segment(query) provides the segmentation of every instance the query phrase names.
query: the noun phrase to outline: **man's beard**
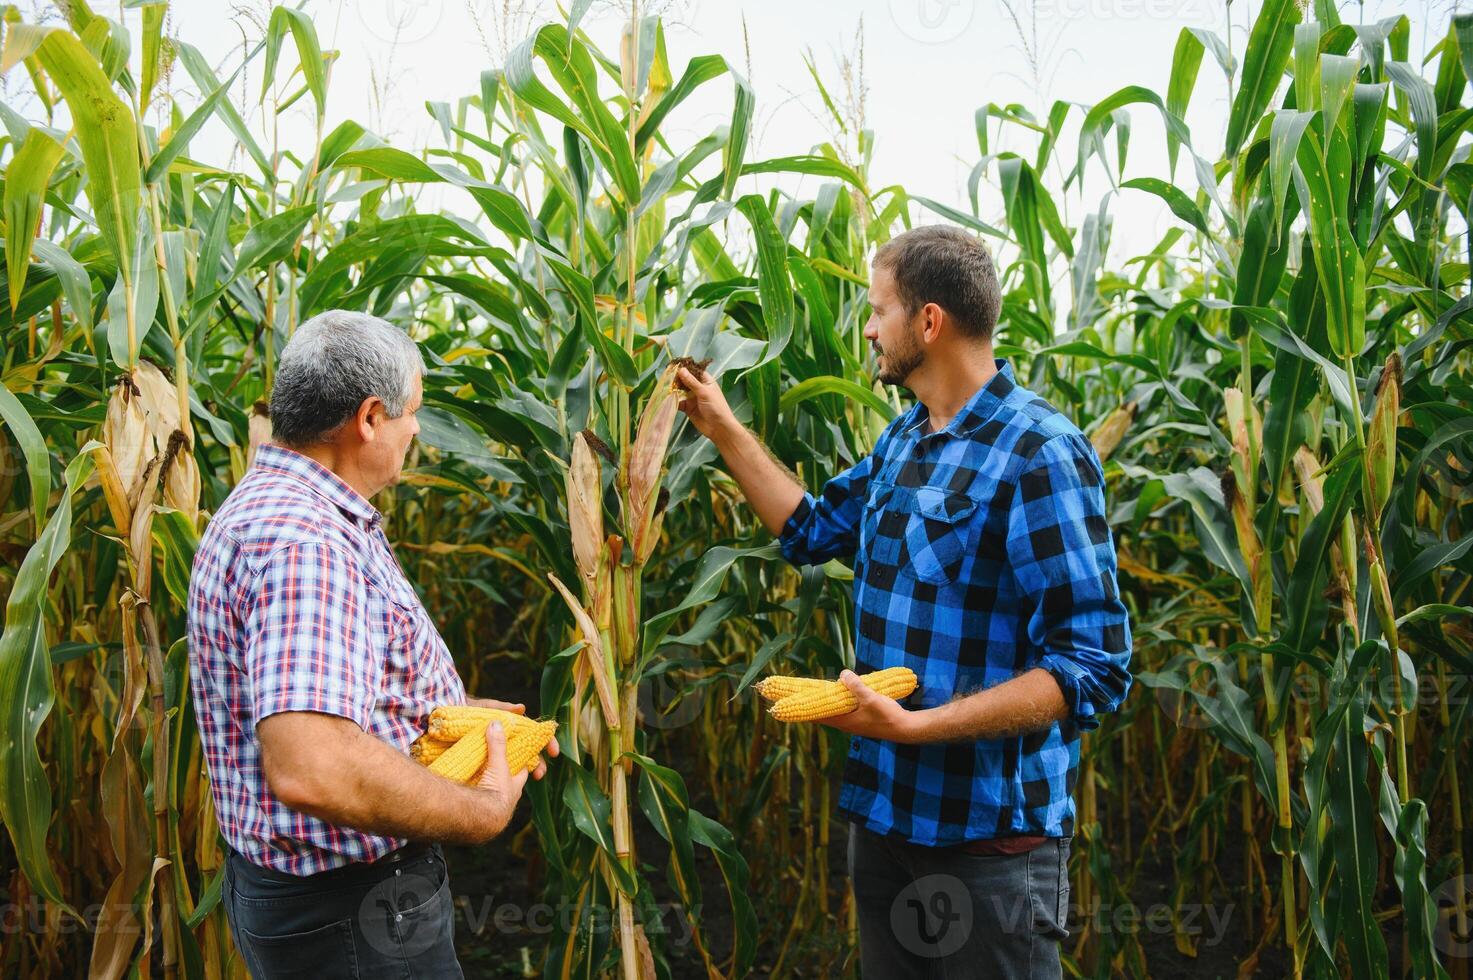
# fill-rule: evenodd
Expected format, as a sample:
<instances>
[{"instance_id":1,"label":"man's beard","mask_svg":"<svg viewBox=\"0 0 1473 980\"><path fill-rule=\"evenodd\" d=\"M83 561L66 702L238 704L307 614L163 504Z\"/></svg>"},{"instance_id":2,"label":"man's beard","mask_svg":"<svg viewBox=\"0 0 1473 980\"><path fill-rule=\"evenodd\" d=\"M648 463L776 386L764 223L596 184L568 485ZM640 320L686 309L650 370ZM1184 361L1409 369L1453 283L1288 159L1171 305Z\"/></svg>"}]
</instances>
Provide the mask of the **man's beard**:
<instances>
[{"instance_id":1,"label":"man's beard","mask_svg":"<svg viewBox=\"0 0 1473 980\"><path fill-rule=\"evenodd\" d=\"M877 352L884 354L885 360L879 371L878 378L882 383L890 385L904 385L906 379L924 362L924 352L916 340L913 333L906 333L888 349L881 349L878 344L874 345Z\"/></svg>"}]
</instances>

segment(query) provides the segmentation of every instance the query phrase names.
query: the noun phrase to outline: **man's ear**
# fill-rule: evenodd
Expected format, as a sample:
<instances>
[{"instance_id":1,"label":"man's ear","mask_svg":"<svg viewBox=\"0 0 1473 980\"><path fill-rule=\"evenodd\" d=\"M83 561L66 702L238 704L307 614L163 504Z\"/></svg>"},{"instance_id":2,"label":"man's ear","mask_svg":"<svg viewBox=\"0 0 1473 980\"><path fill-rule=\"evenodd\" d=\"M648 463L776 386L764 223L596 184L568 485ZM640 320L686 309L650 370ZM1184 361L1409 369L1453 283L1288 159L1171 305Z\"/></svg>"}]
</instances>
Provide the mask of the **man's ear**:
<instances>
[{"instance_id":1,"label":"man's ear","mask_svg":"<svg viewBox=\"0 0 1473 980\"><path fill-rule=\"evenodd\" d=\"M355 414L354 421L355 430L360 440L365 443L373 441L376 436L378 427L382 424L385 417L384 405L379 398L372 396L363 401Z\"/></svg>"},{"instance_id":2,"label":"man's ear","mask_svg":"<svg viewBox=\"0 0 1473 980\"><path fill-rule=\"evenodd\" d=\"M933 343L939 338L944 314L940 306L934 303L926 303L920 311L921 319L922 338L928 343Z\"/></svg>"}]
</instances>

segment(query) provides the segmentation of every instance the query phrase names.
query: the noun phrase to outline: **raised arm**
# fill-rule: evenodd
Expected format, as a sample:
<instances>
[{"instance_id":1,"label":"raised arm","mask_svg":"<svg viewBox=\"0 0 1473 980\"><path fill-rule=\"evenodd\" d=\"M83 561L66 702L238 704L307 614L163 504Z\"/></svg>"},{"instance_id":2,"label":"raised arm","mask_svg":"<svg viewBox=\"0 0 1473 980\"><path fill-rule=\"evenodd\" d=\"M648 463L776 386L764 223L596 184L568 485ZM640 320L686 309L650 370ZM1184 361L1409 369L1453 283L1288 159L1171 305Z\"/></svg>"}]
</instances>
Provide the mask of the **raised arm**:
<instances>
[{"instance_id":1,"label":"raised arm","mask_svg":"<svg viewBox=\"0 0 1473 980\"><path fill-rule=\"evenodd\" d=\"M818 497L806 493L794 477L768 451L757 437L737 420L716 382L700 378L683 368L677 377L688 393L680 406L698 430L712 440L747 499L767 529L778 537L784 556L794 564L817 564L836 557L852 557L857 547L857 530L874 458L872 454L828 482Z\"/></svg>"},{"instance_id":2,"label":"raised arm","mask_svg":"<svg viewBox=\"0 0 1473 980\"><path fill-rule=\"evenodd\" d=\"M772 457L757 437L737 420L720 388L714 381L699 379L689 369L681 368L678 373L678 381L687 391L680 407L695 427L715 445L746 498L768 531L777 536L804 498L804 490L788 470Z\"/></svg>"}]
</instances>

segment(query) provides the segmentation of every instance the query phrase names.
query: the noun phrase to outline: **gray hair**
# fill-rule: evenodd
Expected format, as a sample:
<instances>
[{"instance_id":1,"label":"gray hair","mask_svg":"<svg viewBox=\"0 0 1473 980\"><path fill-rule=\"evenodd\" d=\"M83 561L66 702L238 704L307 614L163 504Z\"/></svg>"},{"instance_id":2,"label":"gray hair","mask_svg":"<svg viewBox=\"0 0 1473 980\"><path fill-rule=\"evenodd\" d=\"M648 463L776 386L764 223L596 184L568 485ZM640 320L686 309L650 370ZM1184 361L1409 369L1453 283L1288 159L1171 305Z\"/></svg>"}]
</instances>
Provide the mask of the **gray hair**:
<instances>
[{"instance_id":1,"label":"gray hair","mask_svg":"<svg viewBox=\"0 0 1473 980\"><path fill-rule=\"evenodd\" d=\"M365 399L379 397L390 418L401 417L412 391L415 376L424 372L424 362L416 344L403 331L380 318L354 311L326 310L299 326L281 353L269 403L274 438L289 446L307 446L318 442L353 417Z\"/></svg>"}]
</instances>

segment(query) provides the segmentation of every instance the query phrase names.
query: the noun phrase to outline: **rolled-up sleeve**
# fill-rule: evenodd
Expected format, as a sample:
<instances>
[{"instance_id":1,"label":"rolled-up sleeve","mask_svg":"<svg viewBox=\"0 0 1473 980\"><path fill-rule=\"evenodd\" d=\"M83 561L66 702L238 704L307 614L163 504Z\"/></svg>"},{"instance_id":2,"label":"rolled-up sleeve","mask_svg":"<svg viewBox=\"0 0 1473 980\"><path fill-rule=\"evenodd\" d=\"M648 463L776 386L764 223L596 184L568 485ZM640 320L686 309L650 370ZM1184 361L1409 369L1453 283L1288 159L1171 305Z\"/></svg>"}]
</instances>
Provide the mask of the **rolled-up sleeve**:
<instances>
[{"instance_id":1,"label":"rolled-up sleeve","mask_svg":"<svg viewBox=\"0 0 1473 980\"><path fill-rule=\"evenodd\" d=\"M272 553L258 578L247 622L246 663L253 726L274 713L293 711L310 711L342 716L367 729L374 698L382 679L383 655L375 648L371 632L368 585L352 555L324 543L296 543Z\"/></svg>"},{"instance_id":2,"label":"rolled-up sleeve","mask_svg":"<svg viewBox=\"0 0 1473 980\"><path fill-rule=\"evenodd\" d=\"M1033 664L1049 671L1061 688L1074 723L1081 729L1097 728L1102 714L1116 709L1131 686L1129 617L1118 591L1116 553L1105 513L1103 472L1094 449L1083 436L1066 432L1044 442L1024 465L1015 484L1008 520L1007 553L1027 618L1027 640L1041 655Z\"/></svg>"}]
</instances>

